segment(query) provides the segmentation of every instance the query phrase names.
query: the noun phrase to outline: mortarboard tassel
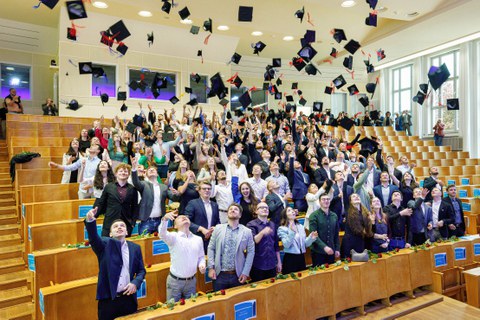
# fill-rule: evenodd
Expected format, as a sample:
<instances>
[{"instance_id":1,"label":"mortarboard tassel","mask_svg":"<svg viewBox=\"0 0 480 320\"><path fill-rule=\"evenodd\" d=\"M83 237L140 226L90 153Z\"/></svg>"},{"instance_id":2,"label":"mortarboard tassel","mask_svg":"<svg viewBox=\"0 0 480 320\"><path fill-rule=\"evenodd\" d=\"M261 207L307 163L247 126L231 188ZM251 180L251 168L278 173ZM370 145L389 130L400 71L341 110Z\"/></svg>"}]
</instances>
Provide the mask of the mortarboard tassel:
<instances>
[{"instance_id":1,"label":"mortarboard tassel","mask_svg":"<svg viewBox=\"0 0 480 320\"><path fill-rule=\"evenodd\" d=\"M231 84L233 83L234 79L238 76L238 72L236 72L232 77L225 81Z\"/></svg>"},{"instance_id":2,"label":"mortarboard tassel","mask_svg":"<svg viewBox=\"0 0 480 320\"><path fill-rule=\"evenodd\" d=\"M312 21L310 15L309 11L308 13L307 11L307 24L308 22L311 26L315 27L315 26Z\"/></svg>"},{"instance_id":3,"label":"mortarboard tassel","mask_svg":"<svg viewBox=\"0 0 480 320\"><path fill-rule=\"evenodd\" d=\"M207 45L208 45L208 43L209 39L212 34L211 33L208 35L207 36L204 40L204 44Z\"/></svg>"},{"instance_id":4,"label":"mortarboard tassel","mask_svg":"<svg viewBox=\"0 0 480 320\"><path fill-rule=\"evenodd\" d=\"M354 80L354 73L355 71L354 70L350 71L348 69L344 69L351 75L352 80Z\"/></svg>"},{"instance_id":5,"label":"mortarboard tassel","mask_svg":"<svg viewBox=\"0 0 480 320\"><path fill-rule=\"evenodd\" d=\"M40 2L36 5L31 8L35 9L38 9L42 3L42 1L38 1Z\"/></svg>"},{"instance_id":6,"label":"mortarboard tassel","mask_svg":"<svg viewBox=\"0 0 480 320\"><path fill-rule=\"evenodd\" d=\"M254 91L258 89L254 86L247 91L249 92Z\"/></svg>"}]
</instances>

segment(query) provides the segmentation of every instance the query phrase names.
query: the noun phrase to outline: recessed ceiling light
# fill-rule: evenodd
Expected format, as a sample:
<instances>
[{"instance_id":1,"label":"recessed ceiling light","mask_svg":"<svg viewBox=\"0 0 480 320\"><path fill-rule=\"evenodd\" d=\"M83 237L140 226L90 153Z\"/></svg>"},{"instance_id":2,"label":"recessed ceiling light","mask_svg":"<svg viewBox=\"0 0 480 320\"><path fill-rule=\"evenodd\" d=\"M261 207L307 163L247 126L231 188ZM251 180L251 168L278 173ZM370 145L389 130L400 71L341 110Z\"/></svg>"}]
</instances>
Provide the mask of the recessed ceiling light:
<instances>
[{"instance_id":1,"label":"recessed ceiling light","mask_svg":"<svg viewBox=\"0 0 480 320\"><path fill-rule=\"evenodd\" d=\"M185 20L181 20L179 21L183 24L185 24L189 25L193 23L193 21L189 19L183 19Z\"/></svg>"},{"instance_id":2,"label":"recessed ceiling light","mask_svg":"<svg viewBox=\"0 0 480 320\"><path fill-rule=\"evenodd\" d=\"M287 41L291 41L295 38L292 36L286 36L282 38L284 39L282 40Z\"/></svg>"},{"instance_id":3,"label":"recessed ceiling light","mask_svg":"<svg viewBox=\"0 0 480 320\"><path fill-rule=\"evenodd\" d=\"M14 67L12 67L8 66L7 68L6 66L6 70L13 71L15 70Z\"/></svg>"},{"instance_id":4,"label":"recessed ceiling light","mask_svg":"<svg viewBox=\"0 0 480 320\"><path fill-rule=\"evenodd\" d=\"M225 31L229 30L229 27L225 25L221 25L216 28L221 31Z\"/></svg>"},{"instance_id":5,"label":"recessed ceiling light","mask_svg":"<svg viewBox=\"0 0 480 320\"><path fill-rule=\"evenodd\" d=\"M153 14L149 11L139 11L138 14L139 15L143 17L151 17L152 15Z\"/></svg>"},{"instance_id":6,"label":"recessed ceiling light","mask_svg":"<svg viewBox=\"0 0 480 320\"><path fill-rule=\"evenodd\" d=\"M93 6L97 8L104 9L108 8L108 4L104 2L98 1L94 1L93 4Z\"/></svg>"},{"instance_id":7,"label":"recessed ceiling light","mask_svg":"<svg viewBox=\"0 0 480 320\"><path fill-rule=\"evenodd\" d=\"M263 34L263 32L259 31L254 31L250 34L253 36L262 36Z\"/></svg>"},{"instance_id":8,"label":"recessed ceiling light","mask_svg":"<svg viewBox=\"0 0 480 320\"><path fill-rule=\"evenodd\" d=\"M345 0L347 1L343 1L341 5L341 6L346 8L348 7L352 7L356 5L356 1L352 0Z\"/></svg>"},{"instance_id":9,"label":"recessed ceiling light","mask_svg":"<svg viewBox=\"0 0 480 320\"><path fill-rule=\"evenodd\" d=\"M384 12L388 10L388 8L383 6L381 6L376 9L378 12Z\"/></svg>"}]
</instances>

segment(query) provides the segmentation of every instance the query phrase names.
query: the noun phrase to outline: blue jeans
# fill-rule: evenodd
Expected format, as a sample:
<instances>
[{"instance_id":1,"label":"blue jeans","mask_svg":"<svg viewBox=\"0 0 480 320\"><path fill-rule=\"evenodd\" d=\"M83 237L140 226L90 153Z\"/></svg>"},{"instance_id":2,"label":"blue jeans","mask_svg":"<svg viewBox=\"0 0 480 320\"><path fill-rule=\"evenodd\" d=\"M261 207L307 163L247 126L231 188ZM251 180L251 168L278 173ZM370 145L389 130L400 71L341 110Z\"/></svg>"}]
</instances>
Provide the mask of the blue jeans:
<instances>
[{"instance_id":1,"label":"blue jeans","mask_svg":"<svg viewBox=\"0 0 480 320\"><path fill-rule=\"evenodd\" d=\"M443 136L435 135L434 134L434 139L436 147L437 146L442 146L443 144Z\"/></svg>"},{"instance_id":2,"label":"blue jeans","mask_svg":"<svg viewBox=\"0 0 480 320\"><path fill-rule=\"evenodd\" d=\"M138 230L138 233L141 234L146 230L147 230L146 233L151 234L158 231L158 227L161 221L161 220L160 216L159 218L148 218L147 220L143 221L140 222Z\"/></svg>"},{"instance_id":3,"label":"blue jeans","mask_svg":"<svg viewBox=\"0 0 480 320\"><path fill-rule=\"evenodd\" d=\"M389 250L393 250L397 248L400 249L406 248L405 247L406 242L405 240L397 239L391 239L389 245Z\"/></svg>"},{"instance_id":4,"label":"blue jeans","mask_svg":"<svg viewBox=\"0 0 480 320\"><path fill-rule=\"evenodd\" d=\"M223 289L227 289L239 286L242 284L238 281L238 276L235 274L229 274L222 272L221 272L217 275L217 279L213 281L213 287L214 291L218 291Z\"/></svg>"}]
</instances>

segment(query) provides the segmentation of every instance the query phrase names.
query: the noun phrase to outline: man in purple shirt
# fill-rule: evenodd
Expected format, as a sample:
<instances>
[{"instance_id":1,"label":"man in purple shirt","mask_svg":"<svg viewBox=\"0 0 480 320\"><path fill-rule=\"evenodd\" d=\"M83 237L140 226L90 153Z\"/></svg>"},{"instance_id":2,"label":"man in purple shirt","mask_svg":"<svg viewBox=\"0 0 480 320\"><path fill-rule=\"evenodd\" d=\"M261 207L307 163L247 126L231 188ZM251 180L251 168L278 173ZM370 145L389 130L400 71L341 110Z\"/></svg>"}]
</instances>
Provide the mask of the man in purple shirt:
<instances>
[{"instance_id":1,"label":"man in purple shirt","mask_svg":"<svg viewBox=\"0 0 480 320\"><path fill-rule=\"evenodd\" d=\"M265 202L259 202L256 208L257 219L250 221L246 226L251 229L255 244L255 254L253 264L250 275L253 281L258 281L270 278L275 277L277 272L281 273L282 265L279 250L277 231L274 223L268 220L269 211L268 206Z\"/></svg>"}]
</instances>

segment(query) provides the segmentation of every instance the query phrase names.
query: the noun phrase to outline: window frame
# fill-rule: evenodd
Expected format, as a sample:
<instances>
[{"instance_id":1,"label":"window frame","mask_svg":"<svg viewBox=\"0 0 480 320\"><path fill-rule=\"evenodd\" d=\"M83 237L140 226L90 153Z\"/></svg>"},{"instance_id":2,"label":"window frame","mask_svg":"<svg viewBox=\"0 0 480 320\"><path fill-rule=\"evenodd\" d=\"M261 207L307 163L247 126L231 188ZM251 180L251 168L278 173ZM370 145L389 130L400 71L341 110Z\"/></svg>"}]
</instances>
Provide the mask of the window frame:
<instances>
[{"instance_id":1,"label":"window frame","mask_svg":"<svg viewBox=\"0 0 480 320\"><path fill-rule=\"evenodd\" d=\"M411 63L404 64L391 69L390 70L390 77L391 89L390 93L391 105L391 113L394 114L396 113L401 114L404 109L405 111L406 104L402 99L402 95L406 93L408 104L408 111L412 112L413 103L412 99L413 95L413 63L409 62ZM402 87L402 71L409 68L410 82L410 86ZM396 88L395 73L398 72L398 88ZM398 94L398 98L396 99L396 94ZM396 100L398 100L397 103L399 104L396 104Z\"/></svg>"},{"instance_id":2,"label":"window frame","mask_svg":"<svg viewBox=\"0 0 480 320\"><path fill-rule=\"evenodd\" d=\"M100 66L101 67L107 66L108 67L114 67L115 69L115 77L114 94L115 99L119 91L123 91L122 89L118 90L119 85L118 84L118 68L117 64L98 62L93 62L92 60L92 66L96 67ZM98 95L95 95L93 85L93 75L90 75L90 83L91 93L91 97L97 97L101 96L99 91ZM128 86L127 84L127 88L130 89Z\"/></svg>"},{"instance_id":3,"label":"window frame","mask_svg":"<svg viewBox=\"0 0 480 320\"><path fill-rule=\"evenodd\" d=\"M145 100L150 101L154 101L165 102L170 100L168 99L155 99L132 97L130 95L130 87L127 85L131 82L130 75L130 70L135 70L140 71L143 69L151 73L155 73L174 74L175 76L175 91L174 95L178 97L179 72L170 70L150 68L144 68L146 67L128 65L126 68L126 72L127 86L126 84L127 98L129 100L140 101Z\"/></svg>"}]
</instances>

